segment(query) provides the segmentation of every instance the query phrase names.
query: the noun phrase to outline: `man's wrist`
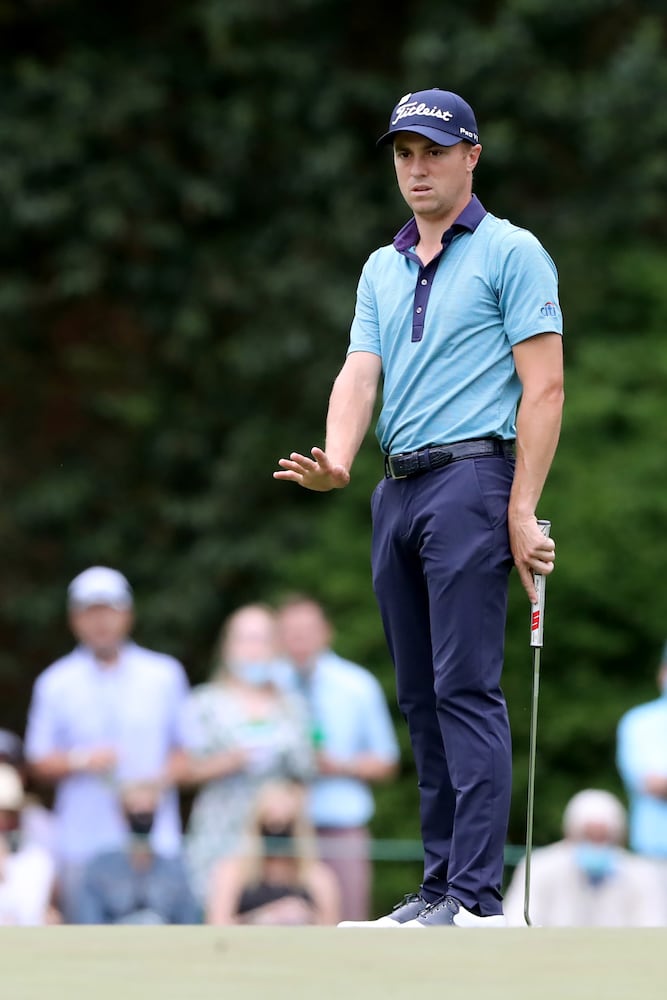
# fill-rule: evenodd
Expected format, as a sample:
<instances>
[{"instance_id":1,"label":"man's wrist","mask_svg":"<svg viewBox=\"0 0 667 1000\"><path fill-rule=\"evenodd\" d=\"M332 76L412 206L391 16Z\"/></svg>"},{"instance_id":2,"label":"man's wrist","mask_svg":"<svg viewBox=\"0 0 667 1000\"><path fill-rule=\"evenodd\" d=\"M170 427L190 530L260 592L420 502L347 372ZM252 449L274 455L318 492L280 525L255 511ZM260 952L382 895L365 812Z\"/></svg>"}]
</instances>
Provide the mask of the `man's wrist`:
<instances>
[{"instance_id":1,"label":"man's wrist","mask_svg":"<svg viewBox=\"0 0 667 1000\"><path fill-rule=\"evenodd\" d=\"M513 519L520 520L528 520L535 516L535 506L529 501L512 500L511 497L508 506L508 516Z\"/></svg>"}]
</instances>

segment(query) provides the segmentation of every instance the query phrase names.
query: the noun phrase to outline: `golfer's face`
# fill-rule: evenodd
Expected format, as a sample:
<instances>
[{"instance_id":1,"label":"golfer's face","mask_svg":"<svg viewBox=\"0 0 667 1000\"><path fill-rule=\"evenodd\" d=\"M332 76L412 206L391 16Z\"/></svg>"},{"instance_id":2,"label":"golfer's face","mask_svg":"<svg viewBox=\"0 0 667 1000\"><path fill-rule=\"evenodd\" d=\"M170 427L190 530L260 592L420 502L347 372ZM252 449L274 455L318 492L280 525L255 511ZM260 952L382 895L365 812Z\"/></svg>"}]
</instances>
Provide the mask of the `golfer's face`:
<instances>
[{"instance_id":1,"label":"golfer's face","mask_svg":"<svg viewBox=\"0 0 667 1000\"><path fill-rule=\"evenodd\" d=\"M466 142L460 142L452 146L441 146L415 133L405 132L398 134L394 142L394 162L398 184L402 195L416 217L437 220L464 206L469 199L472 186L472 172L481 152L481 145L473 146Z\"/></svg>"}]
</instances>

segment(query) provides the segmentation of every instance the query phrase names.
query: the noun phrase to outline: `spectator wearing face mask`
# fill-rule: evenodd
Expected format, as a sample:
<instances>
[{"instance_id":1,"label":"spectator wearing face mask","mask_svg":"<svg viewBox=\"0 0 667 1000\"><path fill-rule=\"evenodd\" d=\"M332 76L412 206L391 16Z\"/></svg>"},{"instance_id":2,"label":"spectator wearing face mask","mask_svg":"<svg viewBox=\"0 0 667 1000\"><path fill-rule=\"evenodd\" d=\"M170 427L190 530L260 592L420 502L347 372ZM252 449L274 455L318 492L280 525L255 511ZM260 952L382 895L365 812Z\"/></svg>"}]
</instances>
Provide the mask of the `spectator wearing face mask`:
<instances>
[{"instance_id":1,"label":"spectator wearing face mask","mask_svg":"<svg viewBox=\"0 0 667 1000\"><path fill-rule=\"evenodd\" d=\"M219 925L236 924L257 926L276 925L330 925L338 922L340 915L340 894L336 878L328 866L317 858L317 849L314 831L307 818L303 788L294 783L281 781L266 784L258 795L244 838L242 851L233 857L223 859L214 867L207 907L207 923Z\"/></svg>"},{"instance_id":2,"label":"spectator wearing face mask","mask_svg":"<svg viewBox=\"0 0 667 1000\"><path fill-rule=\"evenodd\" d=\"M531 868L530 913L532 924L548 927L634 927L663 926L667 921L662 889L653 864L625 850L626 812L620 801L608 791L587 788L575 795L566 806L563 818L564 840L533 851ZM505 898L504 909L508 925L520 926L525 923L523 913L525 870L523 862L516 869Z\"/></svg>"},{"instance_id":3,"label":"spectator wearing face mask","mask_svg":"<svg viewBox=\"0 0 667 1000\"><path fill-rule=\"evenodd\" d=\"M121 791L120 804L127 827L127 840L124 848L101 853L88 862L73 907L74 922L82 924L192 924L201 922L201 914L190 889L184 865L179 856L162 856L152 848L150 836L162 792L158 784L147 782L128 785Z\"/></svg>"},{"instance_id":4,"label":"spectator wearing face mask","mask_svg":"<svg viewBox=\"0 0 667 1000\"><path fill-rule=\"evenodd\" d=\"M54 882L54 864L47 851L38 845L24 842L21 834L23 806L25 801L22 780L16 769L5 763L0 763L0 925L27 926L41 925L49 922L50 905Z\"/></svg>"},{"instance_id":5,"label":"spectator wearing face mask","mask_svg":"<svg viewBox=\"0 0 667 1000\"><path fill-rule=\"evenodd\" d=\"M193 689L185 706L182 730L189 753L188 763L179 780L197 787L186 833L186 857L195 894L203 906L208 894L211 871L216 861L236 851L259 790L269 780L281 779L308 780L314 772L314 758L306 706L298 694L285 692L279 682L281 669L276 653L276 621L274 612L264 605L253 604L239 608L225 622L217 645L214 670L209 681Z\"/></svg>"}]
</instances>

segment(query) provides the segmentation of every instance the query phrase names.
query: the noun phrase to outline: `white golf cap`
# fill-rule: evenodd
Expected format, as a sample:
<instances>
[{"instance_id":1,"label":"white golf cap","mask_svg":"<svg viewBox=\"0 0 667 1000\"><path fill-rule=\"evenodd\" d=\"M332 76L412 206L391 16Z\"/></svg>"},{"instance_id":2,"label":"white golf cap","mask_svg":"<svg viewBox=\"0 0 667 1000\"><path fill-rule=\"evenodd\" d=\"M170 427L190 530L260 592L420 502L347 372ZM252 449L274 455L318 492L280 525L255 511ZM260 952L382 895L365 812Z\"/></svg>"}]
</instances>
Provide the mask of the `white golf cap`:
<instances>
[{"instance_id":1,"label":"white golf cap","mask_svg":"<svg viewBox=\"0 0 667 1000\"><path fill-rule=\"evenodd\" d=\"M128 581L119 571L103 566L94 566L84 571L72 580L68 588L68 606L78 608L85 608L94 605L104 605L120 610L125 610L131 607L133 603L132 590Z\"/></svg>"},{"instance_id":2,"label":"white golf cap","mask_svg":"<svg viewBox=\"0 0 667 1000\"><path fill-rule=\"evenodd\" d=\"M602 825L607 829L610 839L618 843L623 841L626 831L626 811L619 799L608 791L597 789L585 789L576 794L568 803L565 809L563 819L563 828L566 836L576 839L584 834L589 825Z\"/></svg>"},{"instance_id":3,"label":"white golf cap","mask_svg":"<svg viewBox=\"0 0 667 1000\"><path fill-rule=\"evenodd\" d=\"M14 767L7 764L0 764L0 810L17 812L23 807L24 801L24 791L20 776Z\"/></svg>"}]
</instances>

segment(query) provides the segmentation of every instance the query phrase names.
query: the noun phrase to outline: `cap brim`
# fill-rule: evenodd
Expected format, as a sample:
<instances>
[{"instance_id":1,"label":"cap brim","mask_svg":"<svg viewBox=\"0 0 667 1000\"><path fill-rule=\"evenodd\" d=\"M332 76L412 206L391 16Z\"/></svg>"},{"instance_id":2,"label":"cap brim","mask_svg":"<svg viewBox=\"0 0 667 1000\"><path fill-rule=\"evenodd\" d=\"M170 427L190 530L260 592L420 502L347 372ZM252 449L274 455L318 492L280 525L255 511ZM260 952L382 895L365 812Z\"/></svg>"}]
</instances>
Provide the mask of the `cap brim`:
<instances>
[{"instance_id":1,"label":"cap brim","mask_svg":"<svg viewBox=\"0 0 667 1000\"><path fill-rule=\"evenodd\" d=\"M95 594L83 597L78 597L74 596L69 599L69 607L75 610L84 610L90 607L97 606L108 607L120 611L129 610L132 606L132 600L128 597L111 596L104 594Z\"/></svg>"},{"instance_id":2,"label":"cap brim","mask_svg":"<svg viewBox=\"0 0 667 1000\"><path fill-rule=\"evenodd\" d=\"M396 136L406 132L419 134L442 146L452 146L464 141L463 138L441 130L424 126L417 125L413 127L407 127L390 131L386 133L377 140L376 146L385 145L392 141Z\"/></svg>"}]
</instances>

